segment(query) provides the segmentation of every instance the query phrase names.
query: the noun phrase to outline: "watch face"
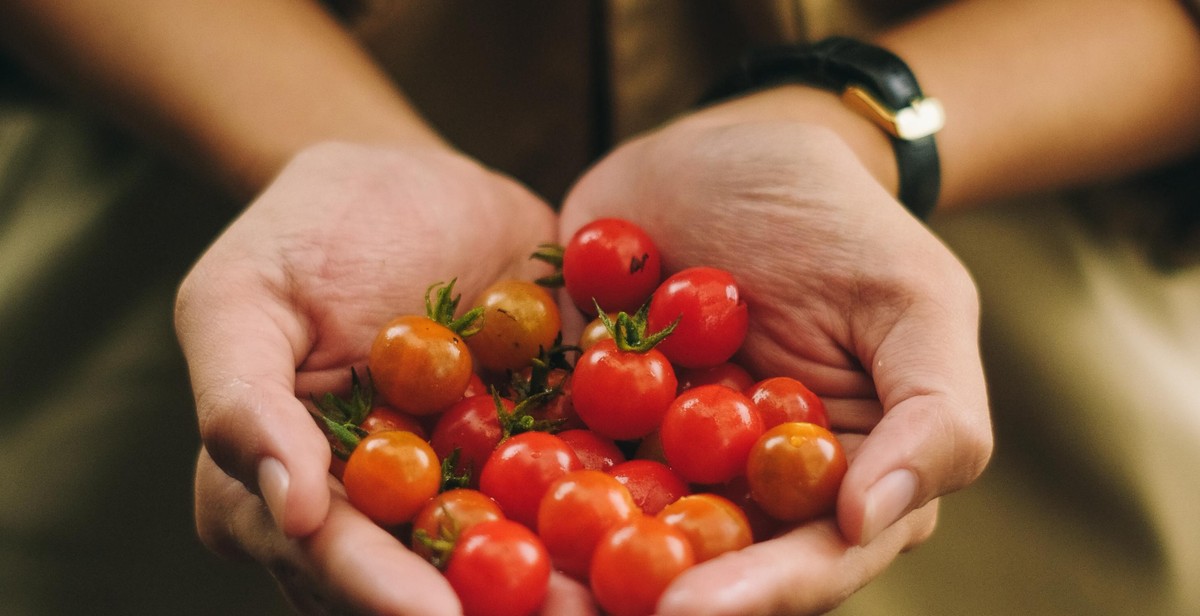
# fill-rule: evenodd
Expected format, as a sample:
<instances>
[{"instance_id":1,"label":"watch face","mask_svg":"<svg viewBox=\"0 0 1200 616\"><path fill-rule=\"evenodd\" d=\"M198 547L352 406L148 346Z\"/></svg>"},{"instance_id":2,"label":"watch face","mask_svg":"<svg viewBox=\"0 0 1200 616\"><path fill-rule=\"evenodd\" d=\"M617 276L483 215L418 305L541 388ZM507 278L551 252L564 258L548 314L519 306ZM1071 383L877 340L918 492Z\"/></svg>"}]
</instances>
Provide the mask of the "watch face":
<instances>
[{"instance_id":1,"label":"watch face","mask_svg":"<svg viewBox=\"0 0 1200 616\"><path fill-rule=\"evenodd\" d=\"M915 100L907 107L895 111L878 100L867 90L858 86L849 86L842 92L842 98L846 105L878 125L894 137L907 141L911 141L932 135L939 131L944 125L944 111L940 102L934 98L920 98Z\"/></svg>"},{"instance_id":2,"label":"watch face","mask_svg":"<svg viewBox=\"0 0 1200 616\"><path fill-rule=\"evenodd\" d=\"M897 137L911 141L932 135L941 130L945 121L944 109L938 99L928 97L914 100L909 107L897 111L895 120Z\"/></svg>"}]
</instances>

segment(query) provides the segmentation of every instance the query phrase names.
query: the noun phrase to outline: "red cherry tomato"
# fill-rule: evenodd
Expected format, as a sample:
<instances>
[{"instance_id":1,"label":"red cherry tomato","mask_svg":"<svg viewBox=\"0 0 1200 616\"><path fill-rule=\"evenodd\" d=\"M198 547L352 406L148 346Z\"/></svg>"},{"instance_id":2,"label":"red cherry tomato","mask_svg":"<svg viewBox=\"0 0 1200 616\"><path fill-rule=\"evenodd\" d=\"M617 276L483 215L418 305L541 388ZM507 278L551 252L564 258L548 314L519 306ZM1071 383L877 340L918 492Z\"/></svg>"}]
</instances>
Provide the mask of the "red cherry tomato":
<instances>
[{"instance_id":1,"label":"red cherry tomato","mask_svg":"<svg viewBox=\"0 0 1200 616\"><path fill-rule=\"evenodd\" d=\"M557 436L567 442L572 447L584 468L593 470L606 471L612 468L615 464L626 461L625 455L612 439L607 438L587 429L573 429L557 432Z\"/></svg>"},{"instance_id":2,"label":"red cherry tomato","mask_svg":"<svg viewBox=\"0 0 1200 616\"><path fill-rule=\"evenodd\" d=\"M650 460L666 464L667 460L663 451L661 437L657 430L640 440L632 458L644 460Z\"/></svg>"},{"instance_id":3,"label":"red cherry tomato","mask_svg":"<svg viewBox=\"0 0 1200 616\"><path fill-rule=\"evenodd\" d=\"M409 521L427 501L437 494L441 484L441 472L439 460L431 447L417 435L402 431L384 431L364 437L350 456L346 464L343 481L349 502L381 526L393 526Z\"/></svg>"},{"instance_id":4,"label":"red cherry tomato","mask_svg":"<svg viewBox=\"0 0 1200 616\"><path fill-rule=\"evenodd\" d=\"M822 400L799 381L789 377L773 377L758 382L751 386L743 389L748 397L752 400L764 423L764 427L768 429L785 422L804 422L816 424L825 428L829 427L826 410Z\"/></svg>"},{"instance_id":5,"label":"red cherry tomato","mask_svg":"<svg viewBox=\"0 0 1200 616\"><path fill-rule=\"evenodd\" d=\"M368 363L376 389L390 405L402 411L416 415L429 415L440 411L461 398L472 378L473 364L469 350L462 338L448 328L425 316L407 315L394 319L379 332L370 349Z\"/></svg>"},{"instance_id":6,"label":"red cherry tomato","mask_svg":"<svg viewBox=\"0 0 1200 616\"><path fill-rule=\"evenodd\" d=\"M504 519L504 515L499 506L491 499L477 490L469 489L453 489L439 494L427 502L413 519L413 535L412 550L427 559L434 555L429 546L418 538L419 533L430 539L454 540L466 530L481 522Z\"/></svg>"},{"instance_id":7,"label":"red cherry tomato","mask_svg":"<svg viewBox=\"0 0 1200 616\"><path fill-rule=\"evenodd\" d=\"M682 392L668 409L659 431L664 453L670 466L689 482L705 484L723 483L745 472L747 457L751 448L763 433L762 421L750 400L740 392L718 385L706 385Z\"/></svg>"},{"instance_id":8,"label":"red cherry tomato","mask_svg":"<svg viewBox=\"0 0 1200 616\"><path fill-rule=\"evenodd\" d=\"M553 482L570 471L582 469L582 465L570 445L556 436L542 432L526 432L512 437L500 444L484 464L480 477L480 490L495 500L501 507L507 517L531 528L536 527L538 511L542 497Z\"/></svg>"},{"instance_id":9,"label":"red cherry tomato","mask_svg":"<svg viewBox=\"0 0 1200 616\"><path fill-rule=\"evenodd\" d=\"M478 395L489 394L489 388L478 374L472 373L467 386L462 395L463 398Z\"/></svg>"},{"instance_id":10,"label":"red cherry tomato","mask_svg":"<svg viewBox=\"0 0 1200 616\"><path fill-rule=\"evenodd\" d=\"M502 431L495 400L491 394L465 397L445 411L440 417L432 432L430 443L441 459L445 460L457 449L459 453L453 472L457 474L469 473L470 485L477 486L483 466L502 438ZM514 402L501 398L501 405L510 413L515 407Z\"/></svg>"},{"instance_id":11,"label":"red cherry tomato","mask_svg":"<svg viewBox=\"0 0 1200 616\"><path fill-rule=\"evenodd\" d=\"M839 488L847 467L847 461L841 444L833 434L821 426L808 423L788 422L779 425L764 433L751 450L747 463L747 480L752 498L771 516L783 521L800 522L831 512L835 505Z\"/></svg>"},{"instance_id":12,"label":"red cherry tomato","mask_svg":"<svg viewBox=\"0 0 1200 616\"><path fill-rule=\"evenodd\" d=\"M573 380L569 372L563 369L554 369L549 372L546 383L547 387L557 389L558 393L542 404L537 405L529 410L530 415L540 421L549 422L555 425L559 431L584 428L584 424L575 411L573 404L572 385Z\"/></svg>"},{"instance_id":13,"label":"red cherry tomato","mask_svg":"<svg viewBox=\"0 0 1200 616\"><path fill-rule=\"evenodd\" d=\"M665 464L651 460L640 460L636 459L614 465L608 472L628 489L635 502L646 515L655 515L668 504L690 493L690 488L686 481Z\"/></svg>"},{"instance_id":14,"label":"red cherry tomato","mask_svg":"<svg viewBox=\"0 0 1200 616\"><path fill-rule=\"evenodd\" d=\"M576 364L572 380L573 405L576 413L589 428L602 435L618 440L641 438L657 428L676 393L677 383L672 366L658 350L653 348L645 352L621 351L612 339L601 341L582 354Z\"/></svg>"},{"instance_id":15,"label":"red cherry tomato","mask_svg":"<svg viewBox=\"0 0 1200 616\"><path fill-rule=\"evenodd\" d=\"M608 218L595 220L581 227L564 247L562 267L565 288L575 305L587 315L597 316L593 300L606 312L626 312L632 314L645 303L661 280L661 257L658 249L648 234L638 226L626 220Z\"/></svg>"},{"instance_id":16,"label":"red cherry tomato","mask_svg":"<svg viewBox=\"0 0 1200 616\"><path fill-rule=\"evenodd\" d=\"M535 283L521 280L502 280L488 287L473 304L484 309L481 328L468 339L467 343L479 365L494 372L514 371L526 367L541 351L552 347L561 329L561 320L557 303L548 291Z\"/></svg>"},{"instance_id":17,"label":"red cherry tomato","mask_svg":"<svg viewBox=\"0 0 1200 616\"><path fill-rule=\"evenodd\" d=\"M556 567L569 575L581 579L586 578L596 544L608 530L642 514L627 489L613 477L600 471L584 469L568 473L552 484L542 499L538 513L537 533L544 543Z\"/></svg>"},{"instance_id":18,"label":"red cherry tomato","mask_svg":"<svg viewBox=\"0 0 1200 616\"><path fill-rule=\"evenodd\" d=\"M700 386L712 384L721 385L740 391L744 391L755 383L754 378L747 370L737 364L725 362L714 366L703 368L676 368L680 392Z\"/></svg>"},{"instance_id":19,"label":"red cherry tomato","mask_svg":"<svg viewBox=\"0 0 1200 616\"><path fill-rule=\"evenodd\" d=\"M664 280L652 296L647 317L649 331L660 331L679 319L674 331L657 346L674 365L692 368L710 367L728 361L741 346L748 328L748 313L745 303L741 300L738 287L731 274L723 270L710 267L693 267L681 271Z\"/></svg>"},{"instance_id":20,"label":"red cherry tomato","mask_svg":"<svg viewBox=\"0 0 1200 616\"><path fill-rule=\"evenodd\" d=\"M419 421L414 417L386 406L375 406L365 417L359 427L369 434L389 430L399 430L411 432L423 438L427 437L425 429Z\"/></svg>"},{"instance_id":21,"label":"red cherry tomato","mask_svg":"<svg viewBox=\"0 0 1200 616\"><path fill-rule=\"evenodd\" d=\"M682 532L655 517L640 516L609 531L597 544L590 569L590 586L597 602L610 616L641 616L653 614L661 594L674 578L696 562L689 540Z\"/></svg>"},{"instance_id":22,"label":"red cherry tomato","mask_svg":"<svg viewBox=\"0 0 1200 616\"><path fill-rule=\"evenodd\" d=\"M709 493L687 495L669 505L657 514L658 518L683 532L688 538L692 546L696 562L703 562L727 552L739 550L753 543L753 535L748 517L735 503L721 496Z\"/></svg>"},{"instance_id":23,"label":"red cherry tomato","mask_svg":"<svg viewBox=\"0 0 1200 616\"><path fill-rule=\"evenodd\" d=\"M547 551L535 534L527 528L510 520L493 520L474 525L460 535L444 573L447 580L458 596L462 605L464 616L528 616L537 612L546 596L552 567Z\"/></svg>"}]
</instances>

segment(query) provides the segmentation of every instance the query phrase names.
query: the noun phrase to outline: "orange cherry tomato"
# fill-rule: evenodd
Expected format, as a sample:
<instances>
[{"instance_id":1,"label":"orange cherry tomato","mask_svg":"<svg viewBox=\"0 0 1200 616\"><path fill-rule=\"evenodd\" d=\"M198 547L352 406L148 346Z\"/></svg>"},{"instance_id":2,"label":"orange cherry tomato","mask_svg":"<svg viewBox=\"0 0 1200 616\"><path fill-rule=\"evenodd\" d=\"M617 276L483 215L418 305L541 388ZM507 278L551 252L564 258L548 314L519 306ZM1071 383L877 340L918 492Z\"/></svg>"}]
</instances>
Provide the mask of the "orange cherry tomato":
<instances>
[{"instance_id":1,"label":"orange cherry tomato","mask_svg":"<svg viewBox=\"0 0 1200 616\"><path fill-rule=\"evenodd\" d=\"M368 362L376 389L390 405L402 411L416 415L428 415L438 412L461 399L472 377L473 365L469 350L463 338L448 328L425 316L405 315L392 320L378 334L371 347Z\"/></svg>"},{"instance_id":2,"label":"orange cherry tomato","mask_svg":"<svg viewBox=\"0 0 1200 616\"><path fill-rule=\"evenodd\" d=\"M712 493L699 493L685 496L668 505L657 514L658 518L681 531L687 536L692 546L697 563L708 560L726 552L738 550L753 543L753 536L749 520L745 512L730 500Z\"/></svg>"},{"instance_id":3,"label":"orange cherry tomato","mask_svg":"<svg viewBox=\"0 0 1200 616\"><path fill-rule=\"evenodd\" d=\"M600 341L606 339L611 339L612 335L601 319L597 318L589 322L581 332L578 346L585 351L593 346Z\"/></svg>"},{"instance_id":4,"label":"orange cherry tomato","mask_svg":"<svg viewBox=\"0 0 1200 616\"><path fill-rule=\"evenodd\" d=\"M528 366L541 350L552 348L561 329L561 317L556 301L548 291L535 283L519 280L502 280L485 289L474 305L484 309L481 329L469 338L467 343L475 358L482 367L493 372L515 371Z\"/></svg>"},{"instance_id":5,"label":"orange cherry tomato","mask_svg":"<svg viewBox=\"0 0 1200 616\"><path fill-rule=\"evenodd\" d=\"M404 431L383 431L364 437L347 460L343 478L348 500L358 509L381 526L393 526L410 521L423 505L437 494L441 484L441 470L438 458L428 443L415 434Z\"/></svg>"},{"instance_id":6,"label":"orange cherry tomato","mask_svg":"<svg viewBox=\"0 0 1200 616\"><path fill-rule=\"evenodd\" d=\"M829 430L815 424L800 422L784 422L767 431L752 447L747 463L747 478L751 496L767 514L782 521L797 522L807 520L832 511L847 467L847 460L840 442Z\"/></svg>"}]
</instances>

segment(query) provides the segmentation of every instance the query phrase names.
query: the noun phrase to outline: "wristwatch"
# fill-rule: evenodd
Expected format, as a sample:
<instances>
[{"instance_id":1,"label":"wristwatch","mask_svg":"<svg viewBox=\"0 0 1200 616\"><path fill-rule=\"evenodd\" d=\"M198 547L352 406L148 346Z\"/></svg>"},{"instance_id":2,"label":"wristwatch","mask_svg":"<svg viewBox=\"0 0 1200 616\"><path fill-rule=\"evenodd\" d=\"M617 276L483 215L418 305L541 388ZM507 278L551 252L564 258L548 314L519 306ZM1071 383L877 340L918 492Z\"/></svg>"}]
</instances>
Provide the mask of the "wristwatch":
<instances>
[{"instance_id":1,"label":"wristwatch","mask_svg":"<svg viewBox=\"0 0 1200 616\"><path fill-rule=\"evenodd\" d=\"M809 45L755 48L743 57L736 71L707 95L703 102L711 102L735 95L784 83L801 83L837 92L847 106L870 120L888 133L893 146L898 168L899 183L898 198L916 218L925 219L935 207L940 191L940 166L934 135L943 127L945 115L938 99L924 96L913 73L901 59L886 49L846 37L831 37Z\"/></svg>"}]
</instances>

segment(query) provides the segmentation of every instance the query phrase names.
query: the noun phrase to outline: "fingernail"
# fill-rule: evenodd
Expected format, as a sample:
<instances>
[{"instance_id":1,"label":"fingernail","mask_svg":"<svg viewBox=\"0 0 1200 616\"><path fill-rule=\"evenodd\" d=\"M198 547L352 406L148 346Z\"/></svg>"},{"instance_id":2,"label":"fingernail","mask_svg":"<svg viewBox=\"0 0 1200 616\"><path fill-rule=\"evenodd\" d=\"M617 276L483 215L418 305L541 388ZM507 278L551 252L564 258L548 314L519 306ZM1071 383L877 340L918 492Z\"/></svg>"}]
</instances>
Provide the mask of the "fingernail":
<instances>
[{"instance_id":1,"label":"fingernail","mask_svg":"<svg viewBox=\"0 0 1200 616\"><path fill-rule=\"evenodd\" d=\"M266 457L260 461L257 472L259 490L278 527L282 529L284 524L287 497L290 480L287 470L279 460L271 457Z\"/></svg>"},{"instance_id":2,"label":"fingernail","mask_svg":"<svg viewBox=\"0 0 1200 616\"><path fill-rule=\"evenodd\" d=\"M867 492L865 500L862 533L860 545L866 545L905 514L911 505L916 494L917 478L911 470L899 469L889 473L875 483Z\"/></svg>"}]
</instances>

